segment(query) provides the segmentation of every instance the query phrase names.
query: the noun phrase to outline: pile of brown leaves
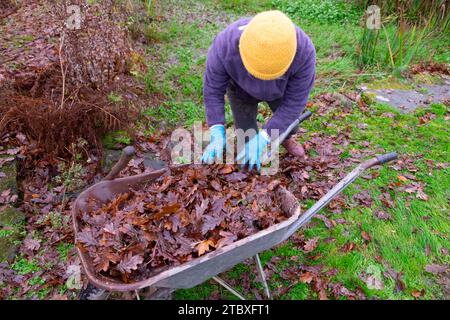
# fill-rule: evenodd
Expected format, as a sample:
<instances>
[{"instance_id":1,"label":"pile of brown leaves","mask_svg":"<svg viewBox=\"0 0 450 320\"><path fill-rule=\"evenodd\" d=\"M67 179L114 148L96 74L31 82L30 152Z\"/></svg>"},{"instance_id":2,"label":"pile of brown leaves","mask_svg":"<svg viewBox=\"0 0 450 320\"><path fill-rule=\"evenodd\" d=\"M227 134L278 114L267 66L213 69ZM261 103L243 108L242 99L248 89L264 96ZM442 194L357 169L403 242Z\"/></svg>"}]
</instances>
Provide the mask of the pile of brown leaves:
<instances>
[{"instance_id":1,"label":"pile of brown leaves","mask_svg":"<svg viewBox=\"0 0 450 320\"><path fill-rule=\"evenodd\" d=\"M426 72L434 74L450 75L450 71L449 66L443 63L439 63L430 61L427 62L423 62L412 67L411 68L411 73L413 74L417 74L421 73Z\"/></svg>"},{"instance_id":2,"label":"pile of brown leaves","mask_svg":"<svg viewBox=\"0 0 450 320\"><path fill-rule=\"evenodd\" d=\"M78 5L82 13L81 29L70 30L65 25L70 16L67 12L67 4L48 0L31 0L16 9L19 9L4 20L0 20L0 85L5 80L12 80L21 89L29 89L33 86L39 86L53 66L57 66L59 74L61 74L61 57L67 85L87 85L94 88L100 88L125 71L125 64L130 55L131 45L128 41L126 29L120 26L127 18L120 5L110 0L89 4L85 0L71 1L69 5Z\"/></svg>"},{"instance_id":3,"label":"pile of brown leaves","mask_svg":"<svg viewBox=\"0 0 450 320\"><path fill-rule=\"evenodd\" d=\"M80 216L83 226L77 237L78 245L87 251L93 262L97 272L120 278L126 282L139 280L161 271L168 266L178 265L200 256L209 251L220 248L280 222L287 218L280 208L280 204L275 191L280 186L280 181L266 176L261 176L236 170L233 166L225 165L206 166L192 165L176 169L142 189L119 195L112 201L102 206L92 199L88 206L88 212L82 212Z\"/></svg>"}]
</instances>

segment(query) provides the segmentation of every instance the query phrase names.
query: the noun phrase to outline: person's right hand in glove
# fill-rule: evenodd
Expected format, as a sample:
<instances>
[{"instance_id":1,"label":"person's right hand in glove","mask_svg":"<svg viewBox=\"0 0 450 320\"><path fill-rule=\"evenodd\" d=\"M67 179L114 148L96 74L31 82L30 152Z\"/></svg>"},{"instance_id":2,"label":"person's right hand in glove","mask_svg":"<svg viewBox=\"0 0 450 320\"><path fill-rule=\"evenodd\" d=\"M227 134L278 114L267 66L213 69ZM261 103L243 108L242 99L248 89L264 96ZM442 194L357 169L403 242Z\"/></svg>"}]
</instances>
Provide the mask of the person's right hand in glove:
<instances>
[{"instance_id":1,"label":"person's right hand in glove","mask_svg":"<svg viewBox=\"0 0 450 320\"><path fill-rule=\"evenodd\" d=\"M201 159L202 163L213 164L216 159L222 159L223 155L223 151L226 145L226 140L225 129L224 125L217 124L219 125L213 125L210 129L210 144L206 148Z\"/></svg>"}]
</instances>

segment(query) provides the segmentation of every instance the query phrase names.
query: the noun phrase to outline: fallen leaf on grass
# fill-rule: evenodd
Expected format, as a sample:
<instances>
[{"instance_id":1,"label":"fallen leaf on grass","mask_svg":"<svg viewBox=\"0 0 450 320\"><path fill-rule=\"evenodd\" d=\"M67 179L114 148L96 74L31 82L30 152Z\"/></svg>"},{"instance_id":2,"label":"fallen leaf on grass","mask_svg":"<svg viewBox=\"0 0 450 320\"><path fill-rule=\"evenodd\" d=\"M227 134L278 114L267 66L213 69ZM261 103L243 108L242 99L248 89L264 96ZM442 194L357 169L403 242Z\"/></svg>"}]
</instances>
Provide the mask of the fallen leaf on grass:
<instances>
[{"instance_id":1,"label":"fallen leaf on grass","mask_svg":"<svg viewBox=\"0 0 450 320\"><path fill-rule=\"evenodd\" d=\"M339 283L330 283L328 286L331 290L336 299L340 299L341 297L345 297L350 300L355 300L357 299L364 300L367 298L366 297L360 288L357 287L355 291L354 292L345 287L343 284Z\"/></svg>"},{"instance_id":2,"label":"fallen leaf on grass","mask_svg":"<svg viewBox=\"0 0 450 320\"><path fill-rule=\"evenodd\" d=\"M394 206L394 204L389 193L387 192L383 192L380 196L379 198L382 203L388 208L393 208Z\"/></svg>"},{"instance_id":3,"label":"fallen leaf on grass","mask_svg":"<svg viewBox=\"0 0 450 320\"><path fill-rule=\"evenodd\" d=\"M336 222L333 220L328 219L327 217L323 215L318 214L314 216L316 217L315 218L322 220L327 228L330 229L331 229L336 226Z\"/></svg>"},{"instance_id":4,"label":"fallen leaf on grass","mask_svg":"<svg viewBox=\"0 0 450 320\"><path fill-rule=\"evenodd\" d=\"M425 294L425 290L423 289L419 291L417 290L413 290L411 294L416 298L419 298L424 296Z\"/></svg>"},{"instance_id":5,"label":"fallen leaf on grass","mask_svg":"<svg viewBox=\"0 0 450 320\"><path fill-rule=\"evenodd\" d=\"M317 247L318 243L319 237L315 237L315 238L310 239L306 241L304 246L303 247L303 251L306 253L308 253L312 251Z\"/></svg>"},{"instance_id":6,"label":"fallen leaf on grass","mask_svg":"<svg viewBox=\"0 0 450 320\"><path fill-rule=\"evenodd\" d=\"M27 237L24 241L24 245L27 250L34 251L39 249L40 247L40 242L34 239L28 238Z\"/></svg>"},{"instance_id":7,"label":"fallen leaf on grass","mask_svg":"<svg viewBox=\"0 0 450 320\"><path fill-rule=\"evenodd\" d=\"M312 279L313 281L314 276L313 274L309 272L306 272L301 275L300 276L300 281L304 283L311 283Z\"/></svg>"},{"instance_id":8,"label":"fallen leaf on grass","mask_svg":"<svg viewBox=\"0 0 450 320\"><path fill-rule=\"evenodd\" d=\"M404 273L400 272L397 275L396 279L395 277L396 287L396 292L402 292L404 291L406 286L402 278Z\"/></svg>"},{"instance_id":9,"label":"fallen leaf on grass","mask_svg":"<svg viewBox=\"0 0 450 320\"><path fill-rule=\"evenodd\" d=\"M373 290L380 290L384 289L384 284L382 278L382 273L380 267L376 265L372 264L367 267L367 269L362 278L366 284L368 289Z\"/></svg>"},{"instance_id":10,"label":"fallen leaf on grass","mask_svg":"<svg viewBox=\"0 0 450 320\"><path fill-rule=\"evenodd\" d=\"M448 266L444 265L432 264L428 265L427 265L425 269L426 271L435 274L443 273L445 272L449 269Z\"/></svg>"},{"instance_id":11,"label":"fallen leaf on grass","mask_svg":"<svg viewBox=\"0 0 450 320\"><path fill-rule=\"evenodd\" d=\"M394 118L395 116L395 114L390 112L386 112L381 115L388 118Z\"/></svg>"},{"instance_id":12,"label":"fallen leaf on grass","mask_svg":"<svg viewBox=\"0 0 450 320\"><path fill-rule=\"evenodd\" d=\"M371 237L367 232L363 230L362 232L361 230L361 234L362 238L368 242L372 241L371 240Z\"/></svg>"},{"instance_id":13,"label":"fallen leaf on grass","mask_svg":"<svg viewBox=\"0 0 450 320\"><path fill-rule=\"evenodd\" d=\"M354 250L355 246L355 243L351 242L347 242L346 245L345 243L341 250L346 253L351 251Z\"/></svg>"},{"instance_id":14,"label":"fallen leaf on grass","mask_svg":"<svg viewBox=\"0 0 450 320\"><path fill-rule=\"evenodd\" d=\"M372 275L368 277L366 281L366 286L367 284L368 289L375 290L383 290L384 286L384 285L381 279L374 275Z\"/></svg>"},{"instance_id":15,"label":"fallen leaf on grass","mask_svg":"<svg viewBox=\"0 0 450 320\"><path fill-rule=\"evenodd\" d=\"M417 181L416 175L415 177L413 174L409 173L405 173L404 176L406 178L409 180Z\"/></svg>"},{"instance_id":16,"label":"fallen leaf on grass","mask_svg":"<svg viewBox=\"0 0 450 320\"><path fill-rule=\"evenodd\" d=\"M415 182L405 188L404 191L408 193L416 193L416 197L419 199L426 201L428 201L428 194L427 196L423 190L424 186L425 185L418 183Z\"/></svg>"},{"instance_id":17,"label":"fallen leaf on grass","mask_svg":"<svg viewBox=\"0 0 450 320\"><path fill-rule=\"evenodd\" d=\"M395 288L396 292L401 292L405 290L405 284L403 281L403 273L401 272L397 272L389 265L387 261L385 261L380 257L379 263L380 263L385 267L386 271L383 275L387 278L388 277L392 278L395 282L396 283L396 287Z\"/></svg>"},{"instance_id":18,"label":"fallen leaf on grass","mask_svg":"<svg viewBox=\"0 0 450 320\"><path fill-rule=\"evenodd\" d=\"M390 214L383 211L375 211L374 213L375 217L379 218L377 219L386 220L391 220L392 218L392 216Z\"/></svg>"},{"instance_id":19,"label":"fallen leaf on grass","mask_svg":"<svg viewBox=\"0 0 450 320\"><path fill-rule=\"evenodd\" d=\"M319 278L315 279L314 288L318 294L320 300L328 300L327 294L326 291L326 287L328 283L328 280L324 279L326 280Z\"/></svg>"},{"instance_id":20,"label":"fallen leaf on grass","mask_svg":"<svg viewBox=\"0 0 450 320\"><path fill-rule=\"evenodd\" d=\"M418 190L416 196L418 198L425 201L428 201L429 197L428 199L428 195L427 195L422 191L424 190Z\"/></svg>"},{"instance_id":21,"label":"fallen leaf on grass","mask_svg":"<svg viewBox=\"0 0 450 320\"><path fill-rule=\"evenodd\" d=\"M371 207L373 202L373 200L368 190L365 190L359 193L354 196L354 199L358 201L360 205L367 207Z\"/></svg>"},{"instance_id":22,"label":"fallen leaf on grass","mask_svg":"<svg viewBox=\"0 0 450 320\"><path fill-rule=\"evenodd\" d=\"M82 288L83 284L81 278L81 267L78 265L69 265L66 271L66 273L67 279L65 284L68 289L70 290L72 289L79 290Z\"/></svg>"}]
</instances>

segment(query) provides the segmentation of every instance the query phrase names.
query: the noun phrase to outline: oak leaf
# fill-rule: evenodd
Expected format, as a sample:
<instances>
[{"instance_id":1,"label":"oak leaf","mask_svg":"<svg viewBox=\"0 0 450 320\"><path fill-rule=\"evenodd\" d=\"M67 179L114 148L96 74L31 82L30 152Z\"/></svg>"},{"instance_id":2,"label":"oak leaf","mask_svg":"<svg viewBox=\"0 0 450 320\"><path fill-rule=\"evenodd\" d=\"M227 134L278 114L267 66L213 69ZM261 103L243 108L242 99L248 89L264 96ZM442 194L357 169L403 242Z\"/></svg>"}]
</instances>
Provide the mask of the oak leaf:
<instances>
[{"instance_id":1,"label":"oak leaf","mask_svg":"<svg viewBox=\"0 0 450 320\"><path fill-rule=\"evenodd\" d=\"M199 256L203 255L206 252L210 250L210 246L212 248L214 248L214 243L213 241L208 239L201 242L196 246L196 248L198 255Z\"/></svg>"}]
</instances>

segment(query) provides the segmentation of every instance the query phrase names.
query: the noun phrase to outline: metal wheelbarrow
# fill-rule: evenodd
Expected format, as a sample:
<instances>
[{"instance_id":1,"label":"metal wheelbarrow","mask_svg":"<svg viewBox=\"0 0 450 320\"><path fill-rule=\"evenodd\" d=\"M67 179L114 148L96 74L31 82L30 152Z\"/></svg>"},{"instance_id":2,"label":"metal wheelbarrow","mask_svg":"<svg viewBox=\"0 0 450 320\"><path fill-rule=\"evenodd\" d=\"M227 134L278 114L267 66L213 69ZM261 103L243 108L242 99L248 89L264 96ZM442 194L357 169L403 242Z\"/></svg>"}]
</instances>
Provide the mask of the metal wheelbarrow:
<instances>
[{"instance_id":1,"label":"metal wheelbarrow","mask_svg":"<svg viewBox=\"0 0 450 320\"><path fill-rule=\"evenodd\" d=\"M306 223L366 170L376 165L381 165L397 158L397 153L389 153L368 160L360 164L311 207L306 212L302 213L298 201L293 194L284 188L278 188L278 193L282 200L282 209L290 218L257 233L175 267L171 267L147 279L132 283L126 283L96 273L91 260L87 253L77 246L77 250L83 268L90 283L102 292L107 291L134 291L151 288L151 293L156 293L158 289L167 292L194 287L212 278L240 299L246 298L216 275L228 270L237 264L249 258L254 257L261 282L264 288L266 298L271 299L271 295L258 254L279 244L287 239ZM92 197L103 203L110 201L117 195L128 191L130 187L135 188L142 184L156 179L168 171L164 169L129 177L113 179L128 162L134 154L134 148L128 147L117 164L105 179L87 189L78 196L72 208L73 224L76 236L80 229L79 212L86 210L88 199ZM157 294L153 297L158 298Z\"/></svg>"}]
</instances>

